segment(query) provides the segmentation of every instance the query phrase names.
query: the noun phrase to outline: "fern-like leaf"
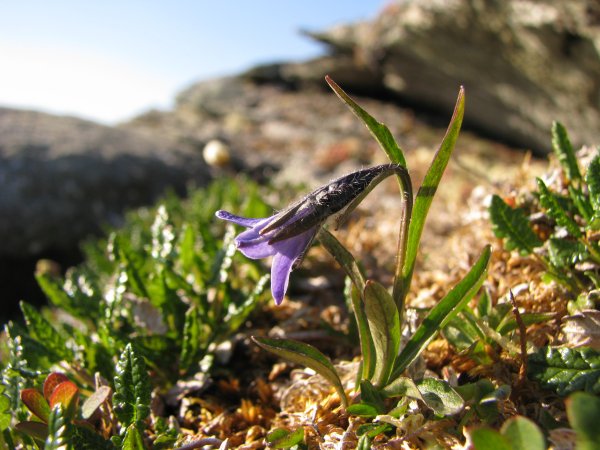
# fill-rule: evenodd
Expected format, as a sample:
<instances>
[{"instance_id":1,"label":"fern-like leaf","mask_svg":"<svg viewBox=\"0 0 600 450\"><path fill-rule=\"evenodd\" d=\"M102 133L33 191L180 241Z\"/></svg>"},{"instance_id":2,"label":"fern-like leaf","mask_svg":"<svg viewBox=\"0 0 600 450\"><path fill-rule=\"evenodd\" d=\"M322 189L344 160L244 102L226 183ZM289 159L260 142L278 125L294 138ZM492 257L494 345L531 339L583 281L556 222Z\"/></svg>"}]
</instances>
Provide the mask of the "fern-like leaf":
<instances>
[{"instance_id":1,"label":"fern-like leaf","mask_svg":"<svg viewBox=\"0 0 600 450\"><path fill-rule=\"evenodd\" d=\"M510 250L516 249L523 255L531 254L534 248L541 246L542 242L533 231L523 210L519 209L513 209L498 196L494 194L489 210L494 234L498 237L505 239L505 249Z\"/></svg>"},{"instance_id":2,"label":"fern-like leaf","mask_svg":"<svg viewBox=\"0 0 600 450\"><path fill-rule=\"evenodd\" d=\"M135 353L131 344L128 344L125 349L117 365L117 374L114 379L115 387L115 393L113 397L113 402L116 416L124 427L134 424L141 427L142 421L150 414L151 387L146 370L146 365L143 358Z\"/></svg>"},{"instance_id":3,"label":"fern-like leaf","mask_svg":"<svg viewBox=\"0 0 600 450\"><path fill-rule=\"evenodd\" d=\"M578 238L582 236L581 230L575 221L572 219L561 205L557 196L549 190L544 181L539 178L538 177L537 182L540 196L539 197L540 204L546 211L549 217L556 221L559 226L564 227L571 236Z\"/></svg>"},{"instance_id":4,"label":"fern-like leaf","mask_svg":"<svg viewBox=\"0 0 600 450\"><path fill-rule=\"evenodd\" d=\"M572 181L575 180L581 180L581 174L579 170L575 153L569 139L565 128L560 122L554 122L552 126L552 147L568 179Z\"/></svg>"},{"instance_id":5,"label":"fern-like leaf","mask_svg":"<svg viewBox=\"0 0 600 450\"><path fill-rule=\"evenodd\" d=\"M590 200L593 210L595 219L600 219L600 156L596 156L591 162L588 167L585 179L586 183L588 187Z\"/></svg>"},{"instance_id":6,"label":"fern-like leaf","mask_svg":"<svg viewBox=\"0 0 600 450\"><path fill-rule=\"evenodd\" d=\"M556 348L546 347L531 355L528 362L528 376L537 381L544 387L555 391L560 395L565 395L579 390L600 395L600 353L590 348Z\"/></svg>"}]
</instances>

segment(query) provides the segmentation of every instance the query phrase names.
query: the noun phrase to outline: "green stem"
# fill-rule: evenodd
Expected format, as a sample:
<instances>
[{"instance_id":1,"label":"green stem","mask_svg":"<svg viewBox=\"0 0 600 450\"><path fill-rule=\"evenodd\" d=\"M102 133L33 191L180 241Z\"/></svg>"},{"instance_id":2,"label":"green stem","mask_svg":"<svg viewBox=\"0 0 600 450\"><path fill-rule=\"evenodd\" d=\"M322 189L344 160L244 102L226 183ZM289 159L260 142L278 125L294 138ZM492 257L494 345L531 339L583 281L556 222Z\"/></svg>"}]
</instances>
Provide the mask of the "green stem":
<instances>
[{"instance_id":1,"label":"green stem","mask_svg":"<svg viewBox=\"0 0 600 450\"><path fill-rule=\"evenodd\" d=\"M413 195L411 179L407 170L403 167L399 167L396 173L399 181L400 188L402 195L402 199L400 223L398 246L395 272L392 297L394 300L398 309L400 320L402 324L404 301L408 291L410 278L404 277L403 272L406 259L410 223L412 214L413 204Z\"/></svg>"}]
</instances>

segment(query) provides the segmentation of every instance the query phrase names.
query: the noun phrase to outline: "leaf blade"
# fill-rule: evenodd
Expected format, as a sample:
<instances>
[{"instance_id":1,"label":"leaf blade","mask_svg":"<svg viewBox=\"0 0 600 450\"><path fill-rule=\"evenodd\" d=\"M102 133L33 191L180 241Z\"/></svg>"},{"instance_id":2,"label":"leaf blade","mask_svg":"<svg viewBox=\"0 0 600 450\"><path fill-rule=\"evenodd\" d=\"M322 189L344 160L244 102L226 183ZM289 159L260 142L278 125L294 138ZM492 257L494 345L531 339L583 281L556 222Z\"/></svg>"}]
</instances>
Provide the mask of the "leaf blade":
<instances>
[{"instance_id":1,"label":"leaf blade","mask_svg":"<svg viewBox=\"0 0 600 450\"><path fill-rule=\"evenodd\" d=\"M455 316L477 291L483 282L487 273L487 268L491 254L491 249L489 245L484 248L476 262L465 276L430 312L423 322L417 329L396 360L396 364L392 376L392 380L399 376L418 355L425 347L440 329L441 329Z\"/></svg>"},{"instance_id":2,"label":"leaf blade","mask_svg":"<svg viewBox=\"0 0 600 450\"><path fill-rule=\"evenodd\" d=\"M262 348L268 351L291 361L308 367L314 370L322 376L332 384L338 393L344 407L347 405L347 398L340 379L331 361L322 353L313 346L297 341L286 339L274 339L263 337L252 336L251 339Z\"/></svg>"}]
</instances>

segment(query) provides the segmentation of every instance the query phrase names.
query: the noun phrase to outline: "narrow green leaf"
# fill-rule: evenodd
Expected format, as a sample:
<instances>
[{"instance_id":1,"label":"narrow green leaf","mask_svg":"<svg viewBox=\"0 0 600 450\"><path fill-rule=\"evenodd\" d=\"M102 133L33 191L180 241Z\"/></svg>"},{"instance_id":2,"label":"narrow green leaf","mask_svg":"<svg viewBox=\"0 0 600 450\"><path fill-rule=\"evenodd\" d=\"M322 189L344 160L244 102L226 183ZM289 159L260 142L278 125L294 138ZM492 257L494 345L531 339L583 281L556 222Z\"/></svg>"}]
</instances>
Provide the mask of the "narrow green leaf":
<instances>
[{"instance_id":1,"label":"narrow green leaf","mask_svg":"<svg viewBox=\"0 0 600 450\"><path fill-rule=\"evenodd\" d=\"M24 302L20 302L20 306L30 335L43 345L51 353L53 361L64 360L71 360L72 356L71 352L67 349L66 341L34 307Z\"/></svg>"},{"instance_id":2,"label":"narrow green leaf","mask_svg":"<svg viewBox=\"0 0 600 450\"><path fill-rule=\"evenodd\" d=\"M576 392L569 397L566 402L567 414L570 424L577 434L577 450L597 450L600 445L600 427L598 427L598 417L600 417L600 398L583 392Z\"/></svg>"},{"instance_id":3,"label":"narrow green leaf","mask_svg":"<svg viewBox=\"0 0 600 450\"><path fill-rule=\"evenodd\" d=\"M56 405L52 410L48 422L48 435L45 443L44 450L73 450L73 448L70 437L69 428L62 411L61 405Z\"/></svg>"},{"instance_id":4,"label":"narrow green leaf","mask_svg":"<svg viewBox=\"0 0 600 450\"><path fill-rule=\"evenodd\" d=\"M594 212L594 216L597 218L600 217L600 156L596 156L591 162L588 167L586 174L585 181L588 187L590 200Z\"/></svg>"},{"instance_id":5,"label":"narrow green leaf","mask_svg":"<svg viewBox=\"0 0 600 450\"><path fill-rule=\"evenodd\" d=\"M332 256L350 278L355 286L361 293L364 291L366 282L365 277L362 270L350 252L339 242L335 236L325 229L323 227L318 234L318 240Z\"/></svg>"},{"instance_id":6,"label":"narrow green leaf","mask_svg":"<svg viewBox=\"0 0 600 450\"><path fill-rule=\"evenodd\" d=\"M588 224L588 227L594 218L594 211L588 195L583 192L581 188L576 188L571 185L568 186L569 197L577 209L578 213L583 217Z\"/></svg>"},{"instance_id":7,"label":"narrow green leaf","mask_svg":"<svg viewBox=\"0 0 600 450\"><path fill-rule=\"evenodd\" d=\"M464 407L464 402L461 396L445 381L433 378L426 378L417 383L418 388L426 405L430 408L439 416L447 416L456 414L462 411Z\"/></svg>"},{"instance_id":8,"label":"narrow green leaf","mask_svg":"<svg viewBox=\"0 0 600 450\"><path fill-rule=\"evenodd\" d=\"M516 416L506 421L502 426L500 432L507 440L511 446L513 450L544 450L547 448L545 442L544 435L536 424L530 420L522 416Z\"/></svg>"},{"instance_id":9,"label":"narrow green leaf","mask_svg":"<svg viewBox=\"0 0 600 450\"><path fill-rule=\"evenodd\" d=\"M369 435L365 434L359 438L359 440L357 446L357 450L368 450L372 449L372 439Z\"/></svg>"},{"instance_id":10,"label":"narrow green leaf","mask_svg":"<svg viewBox=\"0 0 600 450\"><path fill-rule=\"evenodd\" d=\"M396 142L387 126L377 121L361 107L349 96L328 76L325 76L326 81L336 94L352 111L367 127L382 149L384 150L391 162L406 167L406 163L403 152Z\"/></svg>"},{"instance_id":11,"label":"narrow green leaf","mask_svg":"<svg viewBox=\"0 0 600 450\"><path fill-rule=\"evenodd\" d=\"M513 209L507 204L498 195L493 195L489 210L493 231L497 237L506 239L504 245L507 250L517 249L521 255L525 255L533 253L533 249L542 245L542 242L533 231L530 226L527 217L521 209Z\"/></svg>"},{"instance_id":12,"label":"narrow green leaf","mask_svg":"<svg viewBox=\"0 0 600 450\"><path fill-rule=\"evenodd\" d=\"M399 314L395 303L388 291L380 284L374 281L369 280L366 284L364 294L365 312L375 349L375 368L372 380L374 385L379 386L385 385L393 368L394 361L398 352L400 341L400 331Z\"/></svg>"},{"instance_id":13,"label":"narrow green leaf","mask_svg":"<svg viewBox=\"0 0 600 450\"><path fill-rule=\"evenodd\" d=\"M533 324L542 323L552 320L556 317L556 313L521 313L520 315L523 322L526 327ZM514 316L506 316L501 322L496 329L501 335L505 335L512 331L516 330L518 326L517 322Z\"/></svg>"},{"instance_id":14,"label":"narrow green leaf","mask_svg":"<svg viewBox=\"0 0 600 450\"><path fill-rule=\"evenodd\" d=\"M360 383L360 392L361 402L373 406L377 409L379 414L383 414L385 411L384 401L384 397L373 385L369 380L362 380Z\"/></svg>"},{"instance_id":15,"label":"narrow green leaf","mask_svg":"<svg viewBox=\"0 0 600 450\"><path fill-rule=\"evenodd\" d=\"M465 98L465 92L461 86L458 96L453 115L444 137L425 176L422 184L418 191L414 204L412 216L409 227L408 238L408 242L402 275L404 290L405 294L409 290L421 236L429 209L436 191L451 155L454 149L460 130L464 114Z\"/></svg>"},{"instance_id":16,"label":"narrow green leaf","mask_svg":"<svg viewBox=\"0 0 600 450\"><path fill-rule=\"evenodd\" d=\"M553 390L560 395L566 395L572 392L580 390L595 394L600 394L600 353L590 348L562 348L542 347L537 352L530 355L528 359L528 376L532 379L537 381L545 388Z\"/></svg>"},{"instance_id":17,"label":"narrow green leaf","mask_svg":"<svg viewBox=\"0 0 600 450\"><path fill-rule=\"evenodd\" d=\"M6 429L10 426L12 417L11 412L11 404L9 397L0 392L0 433Z\"/></svg>"},{"instance_id":18,"label":"narrow green leaf","mask_svg":"<svg viewBox=\"0 0 600 450\"><path fill-rule=\"evenodd\" d=\"M261 277L256 284L255 288L242 304L238 305L230 304L226 315L223 320L227 326L228 332L233 333L245 322L248 317L258 304L258 300L260 296L265 290L270 279L270 275L267 274Z\"/></svg>"},{"instance_id":19,"label":"narrow green leaf","mask_svg":"<svg viewBox=\"0 0 600 450\"><path fill-rule=\"evenodd\" d=\"M127 428L123 441L122 445L121 450L146 450L143 442L143 438L138 428L134 424L130 424Z\"/></svg>"},{"instance_id":20,"label":"narrow green leaf","mask_svg":"<svg viewBox=\"0 0 600 450\"><path fill-rule=\"evenodd\" d=\"M122 425L128 427L133 424L140 424L150 414L150 400L151 388L149 379L146 370L146 366L142 357L136 355L131 344L128 343L118 362L114 381L115 389L113 400L115 414Z\"/></svg>"},{"instance_id":21,"label":"narrow green leaf","mask_svg":"<svg viewBox=\"0 0 600 450\"><path fill-rule=\"evenodd\" d=\"M296 341L285 339L274 339L253 336L252 339L255 343L264 349L291 361L313 369L333 385L341 399L343 406L346 407L347 403L347 398L338 375L331 361L321 352L311 345Z\"/></svg>"},{"instance_id":22,"label":"narrow green leaf","mask_svg":"<svg viewBox=\"0 0 600 450\"><path fill-rule=\"evenodd\" d=\"M577 159L565 128L561 123L555 121L552 125L552 146L555 154L569 180L581 180L581 174L577 163Z\"/></svg>"},{"instance_id":23,"label":"narrow green leaf","mask_svg":"<svg viewBox=\"0 0 600 450\"><path fill-rule=\"evenodd\" d=\"M201 339L201 319L197 307L191 306L185 314L185 318L181 348L180 359L180 369L187 372L195 361L199 354Z\"/></svg>"},{"instance_id":24,"label":"narrow green leaf","mask_svg":"<svg viewBox=\"0 0 600 450\"><path fill-rule=\"evenodd\" d=\"M317 236L320 242L342 268L353 283L354 287L351 291L351 297L353 309L357 324L359 335L361 352L363 359L363 374L362 378L370 378L373 373L375 365L375 350L369 329L367 318L364 309L364 303L362 300L366 284L365 277L360 267L350 252L339 242L335 236L325 229L323 227Z\"/></svg>"},{"instance_id":25,"label":"narrow green leaf","mask_svg":"<svg viewBox=\"0 0 600 450\"><path fill-rule=\"evenodd\" d=\"M360 402L362 403L356 403L348 406L347 410L348 414L363 417L375 417L383 412L377 406L367 403Z\"/></svg>"},{"instance_id":26,"label":"narrow green leaf","mask_svg":"<svg viewBox=\"0 0 600 450\"><path fill-rule=\"evenodd\" d=\"M36 274L35 277L38 284L43 292L53 305L60 309L62 309L77 316L84 311L82 310L64 290L60 281L48 275L42 274Z\"/></svg>"},{"instance_id":27,"label":"narrow green leaf","mask_svg":"<svg viewBox=\"0 0 600 450\"><path fill-rule=\"evenodd\" d=\"M488 427L481 427L469 431L469 433L474 450L513 450L513 449L507 439L498 432Z\"/></svg>"},{"instance_id":28,"label":"narrow green leaf","mask_svg":"<svg viewBox=\"0 0 600 450\"><path fill-rule=\"evenodd\" d=\"M438 331L448 324L451 319L458 313L475 294L483 282L487 273L487 268L491 254L491 250L490 246L486 246L483 250L481 255L471 269L461 281L432 309L406 345L396 360L395 368L392 376L392 380L401 374L415 359L428 344Z\"/></svg>"},{"instance_id":29,"label":"narrow green leaf","mask_svg":"<svg viewBox=\"0 0 600 450\"><path fill-rule=\"evenodd\" d=\"M281 428L276 430L272 432L267 435L267 442L269 442L269 448L282 449L288 449L302 443L304 440L304 427L300 427L295 430L291 432Z\"/></svg>"},{"instance_id":30,"label":"narrow green leaf","mask_svg":"<svg viewBox=\"0 0 600 450\"><path fill-rule=\"evenodd\" d=\"M540 204L551 218L555 220L558 225L565 228L571 236L578 238L582 236L581 230L577 224L562 207L556 195L550 191L542 179L537 178L537 182L540 196L539 197Z\"/></svg>"}]
</instances>

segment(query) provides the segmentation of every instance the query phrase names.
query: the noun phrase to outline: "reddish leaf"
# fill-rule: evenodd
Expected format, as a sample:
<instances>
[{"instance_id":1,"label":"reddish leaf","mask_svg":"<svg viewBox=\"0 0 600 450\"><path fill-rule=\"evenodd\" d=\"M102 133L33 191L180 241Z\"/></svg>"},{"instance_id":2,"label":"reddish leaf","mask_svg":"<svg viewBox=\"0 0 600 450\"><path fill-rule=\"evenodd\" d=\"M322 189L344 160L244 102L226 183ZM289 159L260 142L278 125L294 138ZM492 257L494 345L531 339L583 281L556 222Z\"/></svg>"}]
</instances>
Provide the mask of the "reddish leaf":
<instances>
[{"instance_id":1,"label":"reddish leaf","mask_svg":"<svg viewBox=\"0 0 600 450\"><path fill-rule=\"evenodd\" d=\"M49 400L55 388L61 383L69 380L64 374L57 372L53 372L48 375L44 383L43 389L44 397Z\"/></svg>"},{"instance_id":2,"label":"reddish leaf","mask_svg":"<svg viewBox=\"0 0 600 450\"><path fill-rule=\"evenodd\" d=\"M49 400L50 408L54 408L55 405L60 403L65 411L65 416L71 418L74 416L78 398L78 387L72 381L64 381L55 387Z\"/></svg>"},{"instance_id":3,"label":"reddish leaf","mask_svg":"<svg viewBox=\"0 0 600 450\"><path fill-rule=\"evenodd\" d=\"M23 389L21 392L21 400L31 412L44 422L47 423L50 413L50 408L48 403L39 391L35 389L30 388L28 389Z\"/></svg>"},{"instance_id":4,"label":"reddish leaf","mask_svg":"<svg viewBox=\"0 0 600 450\"><path fill-rule=\"evenodd\" d=\"M41 422L33 421L24 421L16 424L15 429L28 435L38 440L43 442L46 440L48 433L48 428L46 424Z\"/></svg>"}]
</instances>

